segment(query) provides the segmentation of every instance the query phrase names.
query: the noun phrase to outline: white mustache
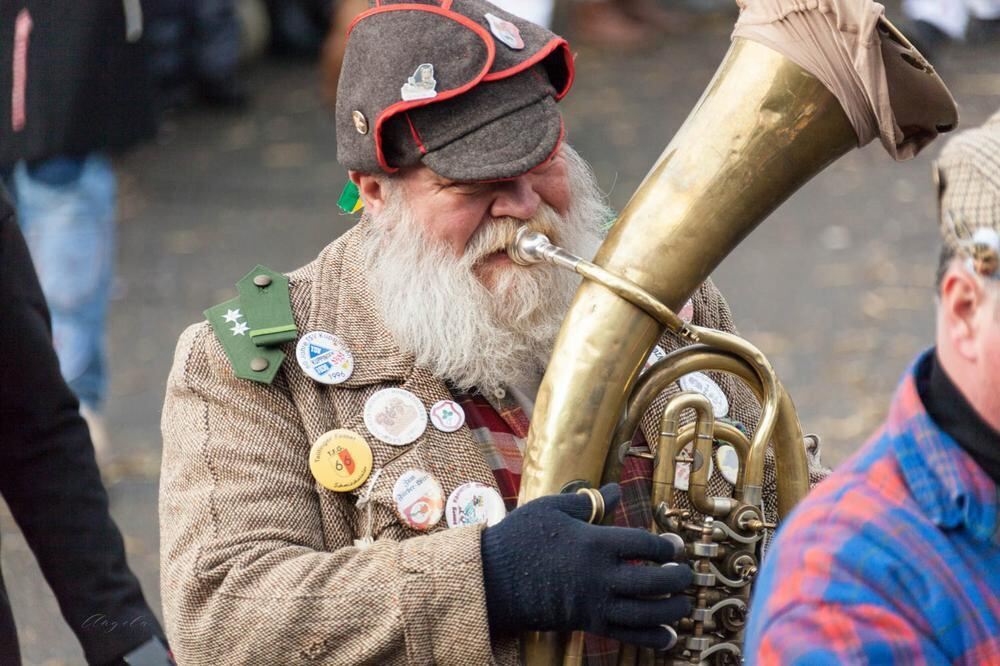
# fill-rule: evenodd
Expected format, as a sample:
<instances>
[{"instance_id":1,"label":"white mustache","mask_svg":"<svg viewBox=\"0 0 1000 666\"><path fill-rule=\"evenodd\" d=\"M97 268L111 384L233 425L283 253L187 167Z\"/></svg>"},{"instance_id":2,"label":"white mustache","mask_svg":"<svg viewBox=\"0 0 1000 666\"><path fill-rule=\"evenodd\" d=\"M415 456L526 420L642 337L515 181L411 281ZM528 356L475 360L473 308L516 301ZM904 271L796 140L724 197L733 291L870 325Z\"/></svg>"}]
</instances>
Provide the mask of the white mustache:
<instances>
[{"instance_id":1,"label":"white mustache","mask_svg":"<svg viewBox=\"0 0 1000 666\"><path fill-rule=\"evenodd\" d=\"M491 221L480 226L467 242L464 259L474 264L494 253L505 251L508 245L512 242L517 231L522 227L526 226L533 231L541 232L555 242L558 242L558 223L559 217L551 207L543 205L535 216L527 221L511 217L495 218Z\"/></svg>"}]
</instances>

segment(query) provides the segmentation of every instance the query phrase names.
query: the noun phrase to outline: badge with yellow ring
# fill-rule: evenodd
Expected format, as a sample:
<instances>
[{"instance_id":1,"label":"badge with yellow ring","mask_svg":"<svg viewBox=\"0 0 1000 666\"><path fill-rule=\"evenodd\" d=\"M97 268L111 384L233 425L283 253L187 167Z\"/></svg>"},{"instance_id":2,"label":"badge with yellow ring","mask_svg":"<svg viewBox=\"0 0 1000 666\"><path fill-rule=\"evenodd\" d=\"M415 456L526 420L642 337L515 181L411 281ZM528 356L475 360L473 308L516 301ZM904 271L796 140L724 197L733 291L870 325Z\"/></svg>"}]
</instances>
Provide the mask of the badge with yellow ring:
<instances>
[{"instance_id":1,"label":"badge with yellow ring","mask_svg":"<svg viewBox=\"0 0 1000 666\"><path fill-rule=\"evenodd\" d=\"M373 457L370 447L358 433L350 430L332 430L321 436L312 446L309 459L310 469L314 477L323 487L336 492L348 492L361 486L370 476L372 469Z\"/></svg>"}]
</instances>

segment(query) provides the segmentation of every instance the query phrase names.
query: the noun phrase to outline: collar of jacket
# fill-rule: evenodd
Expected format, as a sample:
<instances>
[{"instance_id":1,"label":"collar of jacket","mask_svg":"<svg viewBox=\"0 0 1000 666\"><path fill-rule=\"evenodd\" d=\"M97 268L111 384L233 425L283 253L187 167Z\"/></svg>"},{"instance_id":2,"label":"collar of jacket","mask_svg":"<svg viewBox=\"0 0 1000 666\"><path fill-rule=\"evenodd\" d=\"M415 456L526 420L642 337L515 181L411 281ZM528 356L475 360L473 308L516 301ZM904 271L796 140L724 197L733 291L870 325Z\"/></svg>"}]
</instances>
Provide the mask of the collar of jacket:
<instances>
[{"instance_id":1,"label":"collar of jacket","mask_svg":"<svg viewBox=\"0 0 1000 666\"><path fill-rule=\"evenodd\" d=\"M342 388L358 388L375 384L407 381L414 369L414 356L401 350L383 321L367 278L364 257L364 243L371 233L370 221L363 215L358 224L324 249L313 264L301 271L311 271L312 275L300 276L298 271L289 276L293 280L303 277L311 281L310 304L304 321L299 322L300 331L307 332L319 330L335 334L354 356L354 368L352 375L338 386Z\"/></svg>"},{"instance_id":2,"label":"collar of jacket","mask_svg":"<svg viewBox=\"0 0 1000 666\"><path fill-rule=\"evenodd\" d=\"M965 528L976 538L982 541L994 540L1000 542L1000 502L997 485L957 443L929 417L918 393L916 379L921 368L925 367L933 353L933 348L923 353L911 366L898 388L890 408L885 428L889 436L902 473L915 500L931 521L945 529Z\"/></svg>"}]
</instances>

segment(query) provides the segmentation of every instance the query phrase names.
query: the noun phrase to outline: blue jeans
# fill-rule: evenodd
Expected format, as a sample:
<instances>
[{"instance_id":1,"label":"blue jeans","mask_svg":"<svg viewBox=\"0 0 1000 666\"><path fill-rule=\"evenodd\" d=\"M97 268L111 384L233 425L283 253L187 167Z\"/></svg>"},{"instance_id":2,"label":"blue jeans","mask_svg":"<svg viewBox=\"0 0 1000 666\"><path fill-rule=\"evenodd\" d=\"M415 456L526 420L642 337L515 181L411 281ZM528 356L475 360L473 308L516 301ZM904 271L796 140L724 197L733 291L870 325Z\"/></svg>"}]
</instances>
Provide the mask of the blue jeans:
<instances>
[{"instance_id":1,"label":"blue jeans","mask_svg":"<svg viewBox=\"0 0 1000 666\"><path fill-rule=\"evenodd\" d=\"M16 166L10 179L21 228L27 241L52 318L53 339L63 376L84 405L99 411L105 395L107 382L105 342L106 319L114 266L116 181L109 158L98 152L81 157L55 157L29 166L21 162Z\"/></svg>"}]
</instances>

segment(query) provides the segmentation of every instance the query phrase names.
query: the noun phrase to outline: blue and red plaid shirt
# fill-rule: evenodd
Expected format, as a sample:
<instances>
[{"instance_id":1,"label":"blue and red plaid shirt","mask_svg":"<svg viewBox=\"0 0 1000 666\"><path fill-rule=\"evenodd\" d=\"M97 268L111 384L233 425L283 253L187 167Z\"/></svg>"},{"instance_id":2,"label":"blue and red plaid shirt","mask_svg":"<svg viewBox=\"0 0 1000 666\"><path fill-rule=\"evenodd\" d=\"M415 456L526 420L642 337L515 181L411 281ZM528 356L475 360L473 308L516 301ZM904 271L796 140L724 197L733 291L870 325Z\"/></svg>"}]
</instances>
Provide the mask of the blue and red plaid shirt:
<instances>
[{"instance_id":1,"label":"blue and red plaid shirt","mask_svg":"<svg viewBox=\"0 0 1000 666\"><path fill-rule=\"evenodd\" d=\"M964 450L929 418L917 392L917 374L928 354L916 361L898 388L886 422L872 440L808 496L780 529L757 581L745 646L749 664L774 664L1000 664L1000 533L998 529L998 487Z\"/></svg>"}]
</instances>

